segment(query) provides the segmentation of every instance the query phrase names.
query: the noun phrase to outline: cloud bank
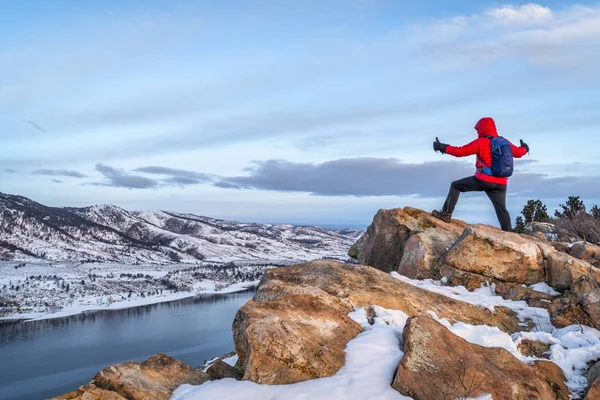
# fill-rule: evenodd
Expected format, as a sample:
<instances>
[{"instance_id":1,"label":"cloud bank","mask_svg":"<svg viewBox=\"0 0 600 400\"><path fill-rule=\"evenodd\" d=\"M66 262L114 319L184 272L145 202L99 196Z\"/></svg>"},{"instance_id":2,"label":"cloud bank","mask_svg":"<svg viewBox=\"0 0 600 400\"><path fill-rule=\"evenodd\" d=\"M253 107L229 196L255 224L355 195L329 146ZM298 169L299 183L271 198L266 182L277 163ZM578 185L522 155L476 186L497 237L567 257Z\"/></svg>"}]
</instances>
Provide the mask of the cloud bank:
<instances>
[{"instance_id":1,"label":"cloud bank","mask_svg":"<svg viewBox=\"0 0 600 400\"><path fill-rule=\"evenodd\" d=\"M307 193L317 196L353 196L357 197L378 196L413 196L421 198L431 198L444 197L451 182L473 174L474 170L472 164L453 160L418 163L407 163L391 158L358 157L333 160L320 163L299 163L283 160L257 161L246 169L247 175L233 176L220 176L173 168L156 166L135 168L134 171L143 174L160 175L165 178L154 179L139 175L133 175L123 170L100 164L96 167L108 180L100 185L136 189L155 189L161 187L206 184L221 188L235 190L256 190ZM509 190L511 196L538 198L565 198L572 195L578 195L588 198L600 198L600 176L570 176L554 177L544 174L518 171L510 181ZM536 162L533 160L518 160L516 168Z\"/></svg>"}]
</instances>

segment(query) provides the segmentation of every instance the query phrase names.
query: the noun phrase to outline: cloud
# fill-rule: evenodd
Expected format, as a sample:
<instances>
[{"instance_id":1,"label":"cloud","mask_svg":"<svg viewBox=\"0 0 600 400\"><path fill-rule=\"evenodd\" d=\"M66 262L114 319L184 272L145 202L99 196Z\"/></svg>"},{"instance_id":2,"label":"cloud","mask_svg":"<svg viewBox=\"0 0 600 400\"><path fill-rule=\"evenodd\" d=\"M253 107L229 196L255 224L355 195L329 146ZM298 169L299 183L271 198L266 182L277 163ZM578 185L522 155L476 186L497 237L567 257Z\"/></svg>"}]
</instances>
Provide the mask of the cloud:
<instances>
[{"instance_id":1,"label":"cloud","mask_svg":"<svg viewBox=\"0 0 600 400\"><path fill-rule=\"evenodd\" d=\"M197 184L211 181L213 179L209 175L192 171L170 168L170 167L150 166L137 168L134 171L150 174L169 176L162 180L165 182L180 185L184 185Z\"/></svg>"},{"instance_id":2,"label":"cloud","mask_svg":"<svg viewBox=\"0 0 600 400\"><path fill-rule=\"evenodd\" d=\"M499 8L488 10L487 13L491 18L501 24L508 25L514 24L523 25L530 25L539 24L548 21L553 17L553 13L550 8L535 4L528 4L518 7L510 5Z\"/></svg>"},{"instance_id":3,"label":"cloud","mask_svg":"<svg viewBox=\"0 0 600 400\"><path fill-rule=\"evenodd\" d=\"M249 174L242 176L216 176L193 171L157 166L138 167L132 171L163 176L160 180L137 175L99 163L95 168L107 178L106 182L95 184L99 185L137 189L153 189L174 186L184 187L189 185L206 184L225 189L236 190L257 190L307 193L318 196L353 196L357 197L376 196L412 196L422 198L436 198L445 197L451 181L473 175L474 169L471 163L454 160L418 163L408 163L392 158L357 157L333 160L320 163L300 163L283 160L256 161L244 170ZM558 177L540 173L525 172L521 167L537 163L537 160L516 160L517 173L509 180L509 196L524 198L563 199L573 195L579 195L585 198L600 198L600 188L596 183L600 180L600 176L566 176Z\"/></svg>"},{"instance_id":4,"label":"cloud","mask_svg":"<svg viewBox=\"0 0 600 400\"><path fill-rule=\"evenodd\" d=\"M370 158L353 158L336 160L320 163L295 163L283 160L273 160L256 162L253 167L248 168L249 176L223 177L214 183L215 186L230 189L251 189L290 192L307 192L315 195L330 196L416 196L424 198L445 197L451 181L474 174L471 164L455 161L428 162L419 164L404 163L396 159ZM517 172L510 181L509 194L513 196L548 199L565 198L572 195L580 195L587 198L600 198L600 187L596 184L600 180L600 176L581 177L577 176L551 177L544 174ZM519 160L517 166L527 164Z\"/></svg>"},{"instance_id":5,"label":"cloud","mask_svg":"<svg viewBox=\"0 0 600 400\"><path fill-rule=\"evenodd\" d=\"M17 173L17 171L13 169L9 168L6 168L1 171L4 173Z\"/></svg>"},{"instance_id":6,"label":"cloud","mask_svg":"<svg viewBox=\"0 0 600 400\"><path fill-rule=\"evenodd\" d=\"M99 172L106 178L105 182L99 183L95 183L96 185L116 187L120 188L139 189L149 189L158 187L158 181L137 175L132 175L127 173L121 169L117 169L101 163L97 163L95 168Z\"/></svg>"},{"instance_id":7,"label":"cloud","mask_svg":"<svg viewBox=\"0 0 600 400\"><path fill-rule=\"evenodd\" d=\"M62 176L78 178L85 178L88 176L84 174L74 170L56 170L44 169L40 169L32 172L33 175L59 176Z\"/></svg>"},{"instance_id":8,"label":"cloud","mask_svg":"<svg viewBox=\"0 0 600 400\"><path fill-rule=\"evenodd\" d=\"M207 174L167 167L155 166L144 167L137 168L133 171L150 174L167 176L159 181L163 186L177 186L181 187L189 185L194 185L213 181L213 177Z\"/></svg>"},{"instance_id":9,"label":"cloud","mask_svg":"<svg viewBox=\"0 0 600 400\"><path fill-rule=\"evenodd\" d=\"M514 57L524 58L535 64L548 64L596 68L600 55L600 6L591 7L573 6L560 10L555 10L536 4L528 4L519 7L507 6L486 10L480 14L449 18L445 20L432 21L428 24L419 26L420 43L418 54L430 58L437 58L447 64L463 67L465 63L471 65Z\"/></svg>"},{"instance_id":10,"label":"cloud","mask_svg":"<svg viewBox=\"0 0 600 400\"><path fill-rule=\"evenodd\" d=\"M63 181L55 179L52 179L52 182L57 183L63 183Z\"/></svg>"},{"instance_id":11,"label":"cloud","mask_svg":"<svg viewBox=\"0 0 600 400\"><path fill-rule=\"evenodd\" d=\"M403 163L397 159L367 158L348 158L316 164L312 163L295 163L283 160L273 160L256 162L254 166L248 169L251 175L223 178L216 185L220 187L243 189L254 189L297 192L308 192L315 195L334 196L359 196L414 195L426 197L440 196L451 181L472 173L473 169L464 163L443 161L418 164Z\"/></svg>"}]
</instances>

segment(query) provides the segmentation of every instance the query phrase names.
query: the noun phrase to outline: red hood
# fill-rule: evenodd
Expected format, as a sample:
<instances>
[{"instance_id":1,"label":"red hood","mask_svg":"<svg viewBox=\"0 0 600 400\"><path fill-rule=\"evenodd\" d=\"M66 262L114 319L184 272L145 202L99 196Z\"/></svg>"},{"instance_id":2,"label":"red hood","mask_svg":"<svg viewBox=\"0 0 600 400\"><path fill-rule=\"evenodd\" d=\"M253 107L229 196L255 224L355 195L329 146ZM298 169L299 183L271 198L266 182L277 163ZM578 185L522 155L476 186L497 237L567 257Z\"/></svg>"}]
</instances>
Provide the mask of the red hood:
<instances>
[{"instance_id":1,"label":"red hood","mask_svg":"<svg viewBox=\"0 0 600 400\"><path fill-rule=\"evenodd\" d=\"M483 137L488 136L497 137L498 135L495 123L493 119L489 117L485 117L480 119L474 127L477 132L479 137Z\"/></svg>"}]
</instances>

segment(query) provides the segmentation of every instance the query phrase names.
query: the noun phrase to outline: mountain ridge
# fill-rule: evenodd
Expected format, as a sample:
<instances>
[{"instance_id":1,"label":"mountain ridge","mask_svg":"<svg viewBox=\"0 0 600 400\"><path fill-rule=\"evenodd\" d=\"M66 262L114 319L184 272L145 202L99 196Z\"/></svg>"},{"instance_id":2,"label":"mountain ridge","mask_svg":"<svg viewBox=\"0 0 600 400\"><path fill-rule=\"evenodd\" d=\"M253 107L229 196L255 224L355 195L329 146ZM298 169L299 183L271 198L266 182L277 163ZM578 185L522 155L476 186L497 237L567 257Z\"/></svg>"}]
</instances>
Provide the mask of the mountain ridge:
<instances>
[{"instance_id":1,"label":"mountain ridge","mask_svg":"<svg viewBox=\"0 0 600 400\"><path fill-rule=\"evenodd\" d=\"M356 229L328 229L316 226L296 226L288 224L270 224L230 221L192 214L169 211L129 211L114 205L107 204L84 207L49 207L23 196L0 193L0 260L40 259L59 261L143 263L168 263L172 262L195 263L202 261L265 260L308 260L324 256L345 259L347 250L363 231Z\"/></svg>"}]
</instances>

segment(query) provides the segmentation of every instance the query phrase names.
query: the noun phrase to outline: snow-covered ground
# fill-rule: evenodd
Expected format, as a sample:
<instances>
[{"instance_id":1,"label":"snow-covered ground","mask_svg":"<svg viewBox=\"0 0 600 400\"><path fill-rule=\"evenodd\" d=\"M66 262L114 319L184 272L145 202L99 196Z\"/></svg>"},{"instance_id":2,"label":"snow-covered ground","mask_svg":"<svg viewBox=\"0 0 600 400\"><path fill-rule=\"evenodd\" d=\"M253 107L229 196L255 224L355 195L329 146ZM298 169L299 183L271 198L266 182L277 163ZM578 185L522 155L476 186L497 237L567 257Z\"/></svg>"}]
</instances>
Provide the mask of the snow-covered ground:
<instances>
[{"instance_id":1,"label":"snow-covered ground","mask_svg":"<svg viewBox=\"0 0 600 400\"><path fill-rule=\"evenodd\" d=\"M346 363L335 376L287 385L260 385L252 382L229 379L208 382L200 386L182 385L173 393L172 400L186 400L243 398L247 400L306 400L372 399L377 400L408 399L390 387L394 372L404 355L402 351L402 331L408 318L404 312L374 306L376 316L374 326L368 323L366 309L358 308L349 315L363 327L364 331L348 343L346 350ZM600 359L600 331L587 327L575 325L560 329L553 328L547 310L529 307L526 303L505 300L495 294L493 286L469 292L463 287L447 287L440 282L429 280L417 281L392 273L394 277L422 288L492 310L497 306L505 306L515 311L522 318L530 318L536 325L533 332L521 332L510 335L494 327L457 323L453 325L447 320L438 318L433 312L429 314L457 335L472 343L487 347L501 347L506 349L522 362L531 363L538 358L523 356L517 349L518 343L527 338L551 344L549 359L563 370L573 399L580 399L587 383L584 373L589 361ZM482 395L477 400L489 400L492 396ZM547 289L542 285L534 286L539 290Z\"/></svg>"},{"instance_id":2,"label":"snow-covered ground","mask_svg":"<svg viewBox=\"0 0 600 400\"><path fill-rule=\"evenodd\" d=\"M155 265L138 265L83 263L30 263L0 262L0 319L41 319L62 317L92 310L119 309L175 300L203 293L225 293L244 290L256 286L267 268L283 265L266 261L259 263L204 263L196 265L179 264Z\"/></svg>"}]
</instances>

